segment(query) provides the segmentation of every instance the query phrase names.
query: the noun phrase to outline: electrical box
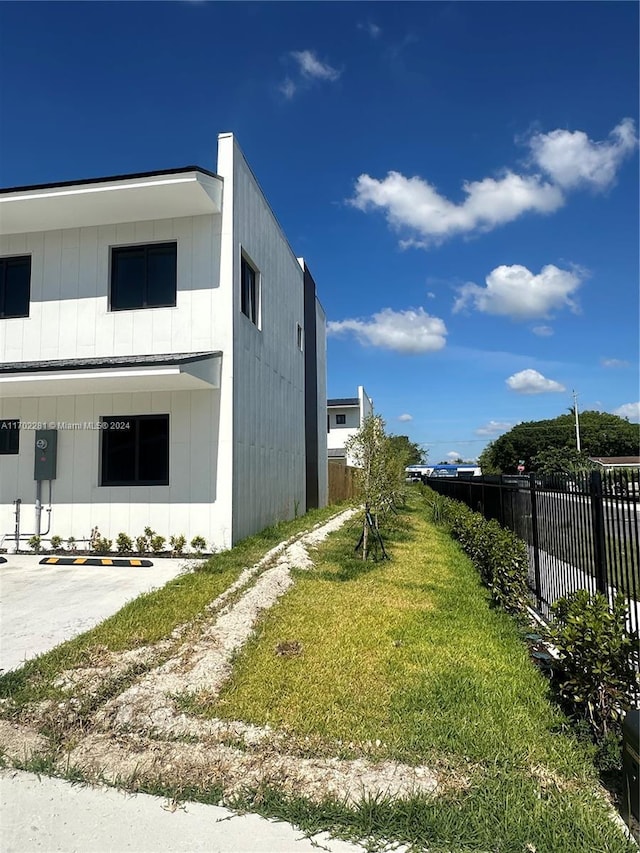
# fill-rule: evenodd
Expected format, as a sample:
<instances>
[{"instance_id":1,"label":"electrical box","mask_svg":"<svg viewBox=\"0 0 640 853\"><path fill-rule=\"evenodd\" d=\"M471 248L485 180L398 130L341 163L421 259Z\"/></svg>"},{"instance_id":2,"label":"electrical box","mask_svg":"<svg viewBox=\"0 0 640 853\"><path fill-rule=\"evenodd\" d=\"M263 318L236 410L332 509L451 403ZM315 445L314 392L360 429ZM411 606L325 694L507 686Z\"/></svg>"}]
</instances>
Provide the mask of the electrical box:
<instances>
[{"instance_id":1,"label":"electrical box","mask_svg":"<svg viewBox=\"0 0 640 853\"><path fill-rule=\"evenodd\" d=\"M57 448L57 430L36 430L35 437L35 454L34 477L35 481L48 480L56 479Z\"/></svg>"}]
</instances>

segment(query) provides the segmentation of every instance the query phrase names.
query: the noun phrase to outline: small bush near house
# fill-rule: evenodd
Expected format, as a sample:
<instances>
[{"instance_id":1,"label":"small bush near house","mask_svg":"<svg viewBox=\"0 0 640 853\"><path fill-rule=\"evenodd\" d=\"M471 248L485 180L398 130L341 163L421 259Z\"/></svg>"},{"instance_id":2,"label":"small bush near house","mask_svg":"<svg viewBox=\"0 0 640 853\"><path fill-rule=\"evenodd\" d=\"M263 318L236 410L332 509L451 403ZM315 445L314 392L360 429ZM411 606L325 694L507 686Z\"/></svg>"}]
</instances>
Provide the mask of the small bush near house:
<instances>
[{"instance_id":1,"label":"small bush near house","mask_svg":"<svg viewBox=\"0 0 640 853\"><path fill-rule=\"evenodd\" d=\"M99 554L108 553L112 550L113 540L100 536L96 536L92 541L92 550Z\"/></svg>"},{"instance_id":2,"label":"small bush near house","mask_svg":"<svg viewBox=\"0 0 640 853\"><path fill-rule=\"evenodd\" d=\"M41 550L41 537L37 535L33 535L28 541L28 546L32 549L34 553L39 553Z\"/></svg>"},{"instance_id":3,"label":"small bush near house","mask_svg":"<svg viewBox=\"0 0 640 853\"><path fill-rule=\"evenodd\" d=\"M133 541L126 533L122 532L117 535L116 545L118 553L122 554L129 553L133 551Z\"/></svg>"},{"instance_id":4,"label":"small bush near house","mask_svg":"<svg viewBox=\"0 0 640 853\"><path fill-rule=\"evenodd\" d=\"M171 536L169 542L170 540L170 547L173 555L178 556L182 555L184 551L186 544L186 539L184 535L180 535L176 536Z\"/></svg>"},{"instance_id":5,"label":"small bush near house","mask_svg":"<svg viewBox=\"0 0 640 853\"><path fill-rule=\"evenodd\" d=\"M637 701L640 695L640 681L638 675L638 634L627 629L627 607L624 597L619 595L610 610L607 598L600 593L592 594L586 590L580 590L559 600L551 607L556 622L550 629L550 639L558 650L559 658L554 667L554 678L561 696L574 718L586 721L596 742L605 746L607 754L611 752L611 745L620 734L622 717L625 711Z\"/></svg>"},{"instance_id":6,"label":"small bush near house","mask_svg":"<svg viewBox=\"0 0 640 853\"><path fill-rule=\"evenodd\" d=\"M150 540L150 545L152 550L154 554L158 554L162 552L165 546L166 538L158 534L154 534Z\"/></svg>"},{"instance_id":7,"label":"small bush near house","mask_svg":"<svg viewBox=\"0 0 640 853\"><path fill-rule=\"evenodd\" d=\"M200 554L205 550L206 546L206 541L203 537L199 536L195 536L191 541L191 547L196 553Z\"/></svg>"},{"instance_id":8,"label":"small bush near house","mask_svg":"<svg viewBox=\"0 0 640 853\"><path fill-rule=\"evenodd\" d=\"M76 548L76 541L75 537L71 536L67 538L67 547L69 551L74 551Z\"/></svg>"},{"instance_id":9,"label":"small bush near house","mask_svg":"<svg viewBox=\"0 0 640 853\"><path fill-rule=\"evenodd\" d=\"M141 535L136 538L136 549L138 553L146 553L148 549L148 543L146 535Z\"/></svg>"},{"instance_id":10,"label":"small bush near house","mask_svg":"<svg viewBox=\"0 0 640 853\"><path fill-rule=\"evenodd\" d=\"M54 535L50 538L50 543L52 550L59 550L62 546L62 537Z\"/></svg>"}]
</instances>

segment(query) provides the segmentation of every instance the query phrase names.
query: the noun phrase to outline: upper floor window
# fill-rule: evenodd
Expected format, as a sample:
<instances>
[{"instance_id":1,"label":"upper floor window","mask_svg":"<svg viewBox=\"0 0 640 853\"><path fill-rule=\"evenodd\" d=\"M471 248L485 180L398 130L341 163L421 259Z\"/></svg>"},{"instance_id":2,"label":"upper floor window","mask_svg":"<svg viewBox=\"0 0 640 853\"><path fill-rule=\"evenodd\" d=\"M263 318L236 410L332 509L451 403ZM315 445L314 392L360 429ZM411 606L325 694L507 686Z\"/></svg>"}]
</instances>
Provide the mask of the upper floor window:
<instances>
[{"instance_id":1,"label":"upper floor window","mask_svg":"<svg viewBox=\"0 0 640 853\"><path fill-rule=\"evenodd\" d=\"M243 255L241 261L241 310L258 328L260 324L259 285L259 273Z\"/></svg>"},{"instance_id":2,"label":"upper floor window","mask_svg":"<svg viewBox=\"0 0 640 853\"><path fill-rule=\"evenodd\" d=\"M111 267L111 290L110 307L112 311L145 308L176 306L177 278L177 242L112 248Z\"/></svg>"},{"instance_id":3,"label":"upper floor window","mask_svg":"<svg viewBox=\"0 0 640 853\"><path fill-rule=\"evenodd\" d=\"M336 417L336 425L346 425L346 415L344 414L337 414Z\"/></svg>"},{"instance_id":4,"label":"upper floor window","mask_svg":"<svg viewBox=\"0 0 640 853\"><path fill-rule=\"evenodd\" d=\"M20 424L20 420L12 420L4 419L0 421L0 455L11 455L19 453L19 444Z\"/></svg>"},{"instance_id":5,"label":"upper floor window","mask_svg":"<svg viewBox=\"0 0 640 853\"><path fill-rule=\"evenodd\" d=\"M0 257L0 318L29 317L30 290L31 256Z\"/></svg>"}]
</instances>

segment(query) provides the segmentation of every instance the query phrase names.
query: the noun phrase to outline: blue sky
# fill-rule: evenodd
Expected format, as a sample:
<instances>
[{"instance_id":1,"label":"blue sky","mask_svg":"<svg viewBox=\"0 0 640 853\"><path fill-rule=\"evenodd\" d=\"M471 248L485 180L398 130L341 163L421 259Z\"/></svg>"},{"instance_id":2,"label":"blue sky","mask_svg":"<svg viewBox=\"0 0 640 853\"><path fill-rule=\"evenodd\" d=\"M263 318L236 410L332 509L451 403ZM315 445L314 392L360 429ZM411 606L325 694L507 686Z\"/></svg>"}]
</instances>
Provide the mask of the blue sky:
<instances>
[{"instance_id":1,"label":"blue sky","mask_svg":"<svg viewBox=\"0 0 640 853\"><path fill-rule=\"evenodd\" d=\"M554 417L567 411L575 388L580 409L601 409L639 420L638 345L638 4L630 2L393 3L14 2L0 4L0 76L1 81L0 184L6 187L197 164L215 170L217 133L234 131L295 251L307 259L328 317L328 395L352 397L363 383L391 432L405 434L428 449L430 462L458 455L474 459L489 440L520 421Z\"/></svg>"}]
</instances>

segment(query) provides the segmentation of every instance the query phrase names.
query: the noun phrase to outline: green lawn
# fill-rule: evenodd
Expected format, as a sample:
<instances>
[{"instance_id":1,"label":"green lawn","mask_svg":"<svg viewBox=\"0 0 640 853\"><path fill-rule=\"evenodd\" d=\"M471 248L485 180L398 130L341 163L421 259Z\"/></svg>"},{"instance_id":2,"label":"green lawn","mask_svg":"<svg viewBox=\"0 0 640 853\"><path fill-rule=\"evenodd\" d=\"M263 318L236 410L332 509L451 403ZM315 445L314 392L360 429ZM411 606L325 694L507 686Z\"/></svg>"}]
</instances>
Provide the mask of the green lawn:
<instances>
[{"instance_id":1,"label":"green lawn","mask_svg":"<svg viewBox=\"0 0 640 853\"><path fill-rule=\"evenodd\" d=\"M288 729L295 744L306 737L322 751L394 758L435 767L446 777L468 779L471 785L434 801L419 799L408 805L379 801L355 814L328 804L306 820L359 833L368 832L448 850L627 851L622 832L609 821L604 804L593 796L595 774L589 753L567 733L564 718L549 702L547 683L530 662L517 625L504 614L492 609L472 565L446 533L427 522L415 497L405 516L405 526L390 541L391 561L364 563L351 555L358 534L352 528L341 531L319 549L315 570L297 573L297 584L265 617L256 636L236 661L233 677L216 704L199 707L204 714ZM309 805L284 803L275 794L269 808L290 819ZM274 653L282 642L299 642L302 653L288 657Z\"/></svg>"}]
</instances>

